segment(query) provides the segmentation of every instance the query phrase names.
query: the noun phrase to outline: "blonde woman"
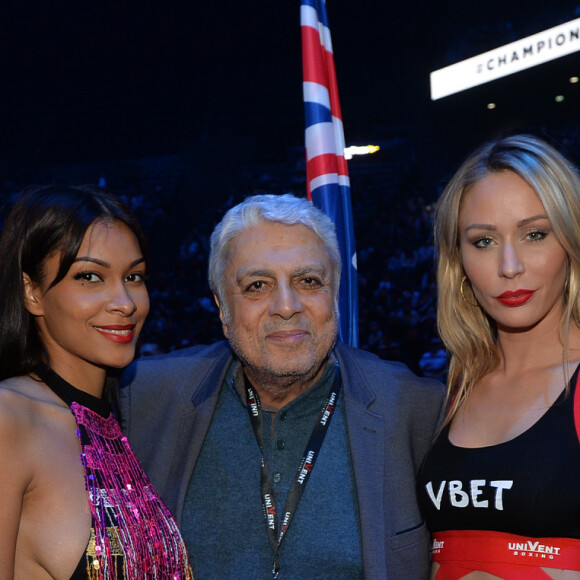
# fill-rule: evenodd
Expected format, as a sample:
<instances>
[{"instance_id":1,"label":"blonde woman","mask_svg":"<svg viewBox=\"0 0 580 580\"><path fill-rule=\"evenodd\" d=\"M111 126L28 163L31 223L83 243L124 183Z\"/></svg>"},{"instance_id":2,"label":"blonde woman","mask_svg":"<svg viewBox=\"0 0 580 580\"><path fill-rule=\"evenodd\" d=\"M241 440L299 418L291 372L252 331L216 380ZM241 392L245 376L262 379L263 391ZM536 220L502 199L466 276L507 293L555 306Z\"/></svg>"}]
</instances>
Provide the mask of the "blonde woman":
<instances>
[{"instance_id":1,"label":"blonde woman","mask_svg":"<svg viewBox=\"0 0 580 580\"><path fill-rule=\"evenodd\" d=\"M580 182L575 167L550 145L534 136L516 135L488 143L469 156L448 185L438 204L435 233L438 252L439 332L451 356L448 383L449 410L444 427L421 468L418 486L422 509L433 538L432 577L438 580L539 579L580 579L580 446L574 420L574 404L580 357Z\"/></svg>"}]
</instances>

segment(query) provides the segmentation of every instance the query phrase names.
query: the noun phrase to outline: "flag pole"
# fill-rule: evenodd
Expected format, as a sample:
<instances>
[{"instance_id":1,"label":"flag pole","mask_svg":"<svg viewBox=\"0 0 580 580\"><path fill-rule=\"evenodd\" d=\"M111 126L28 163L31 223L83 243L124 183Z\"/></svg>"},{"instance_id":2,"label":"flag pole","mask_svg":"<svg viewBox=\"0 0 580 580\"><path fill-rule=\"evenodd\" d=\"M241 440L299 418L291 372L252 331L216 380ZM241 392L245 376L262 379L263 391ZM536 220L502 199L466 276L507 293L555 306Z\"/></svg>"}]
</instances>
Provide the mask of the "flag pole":
<instances>
[{"instance_id":1,"label":"flag pole","mask_svg":"<svg viewBox=\"0 0 580 580\"><path fill-rule=\"evenodd\" d=\"M341 253L342 269L339 296L339 336L342 341L352 346L358 346L358 299L356 251L348 166L344 155L345 143L332 45L325 0L301 0L301 17L303 76L303 91L306 127L305 133L307 197L330 217L335 225Z\"/></svg>"}]
</instances>

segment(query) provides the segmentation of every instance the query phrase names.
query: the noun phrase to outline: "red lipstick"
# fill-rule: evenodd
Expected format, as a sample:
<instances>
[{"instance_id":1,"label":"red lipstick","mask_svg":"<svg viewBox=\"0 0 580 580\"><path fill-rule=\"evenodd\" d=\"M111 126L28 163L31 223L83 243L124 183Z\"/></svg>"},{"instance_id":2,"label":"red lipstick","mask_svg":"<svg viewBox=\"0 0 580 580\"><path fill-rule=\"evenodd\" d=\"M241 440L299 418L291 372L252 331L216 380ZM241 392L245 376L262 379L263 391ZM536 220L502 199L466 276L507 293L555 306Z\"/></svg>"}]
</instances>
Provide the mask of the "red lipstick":
<instances>
[{"instance_id":1,"label":"red lipstick","mask_svg":"<svg viewBox=\"0 0 580 580\"><path fill-rule=\"evenodd\" d=\"M131 324L129 325L110 325L95 327L93 328L103 336L114 342L122 344L130 343L134 338L134 334L135 324Z\"/></svg>"},{"instance_id":2,"label":"red lipstick","mask_svg":"<svg viewBox=\"0 0 580 580\"><path fill-rule=\"evenodd\" d=\"M496 297L498 301L506 306L511 307L515 307L523 305L531 299L535 292L536 291L524 289L519 289L515 291L507 291Z\"/></svg>"}]
</instances>

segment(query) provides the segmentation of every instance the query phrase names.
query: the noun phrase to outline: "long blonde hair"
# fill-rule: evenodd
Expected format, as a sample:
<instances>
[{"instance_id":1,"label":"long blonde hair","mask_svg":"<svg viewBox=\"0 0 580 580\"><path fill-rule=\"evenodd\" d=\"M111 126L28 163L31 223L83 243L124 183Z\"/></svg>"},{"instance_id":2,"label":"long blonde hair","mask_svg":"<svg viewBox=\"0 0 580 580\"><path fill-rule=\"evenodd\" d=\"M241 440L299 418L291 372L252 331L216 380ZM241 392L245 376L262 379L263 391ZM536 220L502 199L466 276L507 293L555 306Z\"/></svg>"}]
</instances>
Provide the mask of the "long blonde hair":
<instances>
[{"instance_id":1,"label":"long blonde hair","mask_svg":"<svg viewBox=\"0 0 580 580\"><path fill-rule=\"evenodd\" d=\"M450 354L450 364L448 376L448 398L449 408L446 424L451 420L476 383L498 366L500 359L496 344L497 332L495 322L478 305L469 283L461 284L464 276L459 247L458 220L462 202L468 189L491 173L509 171L516 173L535 191L544 207L555 236L566 252L568 260L568 271L564 297L565 309L560 324L560 336L563 346L563 359L567 360L570 323L578 324L580 320L580 180L577 169L553 147L539 138L528 135L515 135L490 142L479 148L466 159L447 186L437 204L435 223L435 243L438 253L437 279L439 292L437 322L440 335Z\"/></svg>"}]
</instances>

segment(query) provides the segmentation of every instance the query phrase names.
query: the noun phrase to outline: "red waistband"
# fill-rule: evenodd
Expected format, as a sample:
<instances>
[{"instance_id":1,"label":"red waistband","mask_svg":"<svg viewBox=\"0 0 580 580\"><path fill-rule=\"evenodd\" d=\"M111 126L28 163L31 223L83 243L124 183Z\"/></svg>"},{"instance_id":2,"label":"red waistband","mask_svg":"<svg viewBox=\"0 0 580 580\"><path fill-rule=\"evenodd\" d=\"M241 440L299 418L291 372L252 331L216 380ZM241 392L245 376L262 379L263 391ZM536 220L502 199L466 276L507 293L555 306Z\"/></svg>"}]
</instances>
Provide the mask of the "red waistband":
<instances>
[{"instance_id":1,"label":"red waistband","mask_svg":"<svg viewBox=\"0 0 580 580\"><path fill-rule=\"evenodd\" d=\"M486 563L562 569L567 570L580 571L580 540L554 537L534 538L499 532L466 530L438 532L433 534L432 555L432 560L441 564L446 563L455 563L469 567L474 570L486 571L478 566Z\"/></svg>"}]
</instances>

